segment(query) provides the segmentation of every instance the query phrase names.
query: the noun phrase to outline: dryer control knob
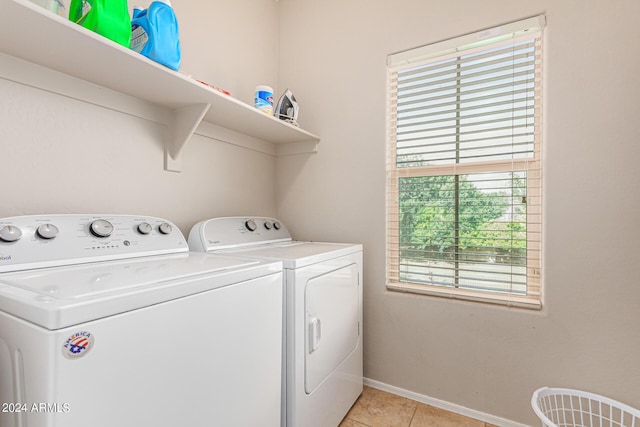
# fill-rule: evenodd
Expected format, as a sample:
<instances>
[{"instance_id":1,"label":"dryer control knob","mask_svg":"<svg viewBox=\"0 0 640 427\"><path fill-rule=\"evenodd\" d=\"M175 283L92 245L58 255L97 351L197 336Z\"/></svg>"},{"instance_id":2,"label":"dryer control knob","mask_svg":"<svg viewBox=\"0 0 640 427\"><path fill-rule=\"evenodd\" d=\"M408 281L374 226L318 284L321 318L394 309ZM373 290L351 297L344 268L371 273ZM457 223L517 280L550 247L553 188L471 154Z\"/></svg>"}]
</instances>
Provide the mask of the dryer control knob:
<instances>
[{"instance_id":1,"label":"dryer control knob","mask_svg":"<svg viewBox=\"0 0 640 427\"><path fill-rule=\"evenodd\" d=\"M59 230L55 225L46 223L48 224L43 224L38 227L36 231L37 235L42 238L45 239L52 239L58 236L59 232Z\"/></svg>"},{"instance_id":2,"label":"dryer control knob","mask_svg":"<svg viewBox=\"0 0 640 427\"><path fill-rule=\"evenodd\" d=\"M271 230L272 228L272 223L268 221L265 221L264 224L264 228L267 230Z\"/></svg>"},{"instance_id":3,"label":"dryer control knob","mask_svg":"<svg viewBox=\"0 0 640 427\"><path fill-rule=\"evenodd\" d=\"M146 222L143 222L139 224L137 228L138 232L145 235L150 234L153 228L150 224Z\"/></svg>"},{"instance_id":4,"label":"dryer control knob","mask_svg":"<svg viewBox=\"0 0 640 427\"><path fill-rule=\"evenodd\" d=\"M93 221L90 225L90 231L94 236L103 238L108 237L113 233L114 227L109 221L100 219Z\"/></svg>"},{"instance_id":5,"label":"dryer control knob","mask_svg":"<svg viewBox=\"0 0 640 427\"><path fill-rule=\"evenodd\" d=\"M19 228L11 225L8 225L0 228L0 240L7 242L14 242L18 240L22 237L22 233Z\"/></svg>"},{"instance_id":6,"label":"dryer control knob","mask_svg":"<svg viewBox=\"0 0 640 427\"><path fill-rule=\"evenodd\" d=\"M281 224L277 221L276 220L273 224L273 226L276 230L280 230L281 226Z\"/></svg>"},{"instance_id":7,"label":"dryer control knob","mask_svg":"<svg viewBox=\"0 0 640 427\"><path fill-rule=\"evenodd\" d=\"M159 231L163 234L169 234L172 232L172 228L171 224L165 222L165 223L160 224L159 229Z\"/></svg>"},{"instance_id":8,"label":"dryer control knob","mask_svg":"<svg viewBox=\"0 0 640 427\"><path fill-rule=\"evenodd\" d=\"M245 225L246 229L252 232L256 230L257 228L257 226L254 220L247 220L246 222L245 220Z\"/></svg>"}]
</instances>

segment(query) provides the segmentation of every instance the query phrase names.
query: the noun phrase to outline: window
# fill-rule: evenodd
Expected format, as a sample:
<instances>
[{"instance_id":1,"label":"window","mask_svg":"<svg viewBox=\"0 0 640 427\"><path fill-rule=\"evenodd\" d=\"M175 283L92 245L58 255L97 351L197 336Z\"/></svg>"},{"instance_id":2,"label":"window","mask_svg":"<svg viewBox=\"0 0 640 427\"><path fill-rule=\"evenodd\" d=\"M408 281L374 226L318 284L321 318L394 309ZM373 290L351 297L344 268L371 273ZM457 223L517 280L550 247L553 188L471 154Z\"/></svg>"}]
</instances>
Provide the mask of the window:
<instances>
[{"instance_id":1,"label":"window","mask_svg":"<svg viewBox=\"0 0 640 427\"><path fill-rule=\"evenodd\" d=\"M393 55L388 58L389 120L387 182L387 285L389 289L540 309L541 247L542 216L541 205L541 109L541 33L545 23L544 15Z\"/></svg>"}]
</instances>

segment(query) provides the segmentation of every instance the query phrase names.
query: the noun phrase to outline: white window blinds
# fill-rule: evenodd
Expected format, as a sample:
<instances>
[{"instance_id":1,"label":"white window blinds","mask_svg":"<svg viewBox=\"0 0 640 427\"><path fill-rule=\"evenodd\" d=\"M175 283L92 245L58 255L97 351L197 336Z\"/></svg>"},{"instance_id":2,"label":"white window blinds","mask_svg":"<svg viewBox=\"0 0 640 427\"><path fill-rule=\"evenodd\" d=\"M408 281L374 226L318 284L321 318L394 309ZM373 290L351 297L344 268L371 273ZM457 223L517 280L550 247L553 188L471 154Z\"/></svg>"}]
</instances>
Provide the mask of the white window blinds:
<instances>
[{"instance_id":1,"label":"white window blinds","mask_svg":"<svg viewBox=\"0 0 640 427\"><path fill-rule=\"evenodd\" d=\"M389 56L389 120L387 180L388 207L387 234L388 285L391 289L536 308L540 308L541 239L541 33L545 17L541 16Z\"/></svg>"}]
</instances>

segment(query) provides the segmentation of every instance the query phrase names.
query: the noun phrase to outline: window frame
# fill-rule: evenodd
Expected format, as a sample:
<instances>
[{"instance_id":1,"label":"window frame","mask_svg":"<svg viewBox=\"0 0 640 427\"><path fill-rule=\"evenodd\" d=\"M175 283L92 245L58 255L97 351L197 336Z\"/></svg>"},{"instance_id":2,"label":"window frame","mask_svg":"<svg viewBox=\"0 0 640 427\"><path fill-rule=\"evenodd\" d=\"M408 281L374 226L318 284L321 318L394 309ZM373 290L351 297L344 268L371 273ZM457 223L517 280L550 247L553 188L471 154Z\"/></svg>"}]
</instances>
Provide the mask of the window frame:
<instances>
[{"instance_id":1,"label":"window frame","mask_svg":"<svg viewBox=\"0 0 640 427\"><path fill-rule=\"evenodd\" d=\"M387 184L387 251L386 274L387 289L391 290L533 309L542 309L542 128L541 64L536 63L535 132L532 158L512 159L499 161L401 167L397 167L396 136L397 112L396 108L397 78L398 70L409 68L418 63L434 63L450 58L463 56L471 52L486 50L503 44L508 45L520 39L537 38L537 49L542 50L542 33L545 23L544 15L530 18L433 44L390 55L387 61L388 87ZM402 178L415 177L475 174L483 172L497 172L502 171L527 171L527 191L527 295L505 292L494 293L485 291L474 291L457 287L413 283L400 280L400 230L399 183Z\"/></svg>"}]
</instances>

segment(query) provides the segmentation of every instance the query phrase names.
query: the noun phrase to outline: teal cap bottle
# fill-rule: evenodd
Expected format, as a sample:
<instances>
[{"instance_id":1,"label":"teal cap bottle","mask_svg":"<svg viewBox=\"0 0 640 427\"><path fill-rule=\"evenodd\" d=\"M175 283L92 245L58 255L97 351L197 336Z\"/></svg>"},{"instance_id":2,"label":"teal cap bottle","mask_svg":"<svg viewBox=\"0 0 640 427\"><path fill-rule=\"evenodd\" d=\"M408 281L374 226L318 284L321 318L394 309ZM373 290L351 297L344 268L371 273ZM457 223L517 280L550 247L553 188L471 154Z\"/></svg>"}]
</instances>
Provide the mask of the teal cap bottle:
<instances>
[{"instance_id":1,"label":"teal cap bottle","mask_svg":"<svg viewBox=\"0 0 640 427\"><path fill-rule=\"evenodd\" d=\"M157 0L152 2L148 9L134 8L133 17L131 24L131 49L153 60L174 70L179 70L181 59L178 22L174 11L169 0Z\"/></svg>"}]
</instances>

